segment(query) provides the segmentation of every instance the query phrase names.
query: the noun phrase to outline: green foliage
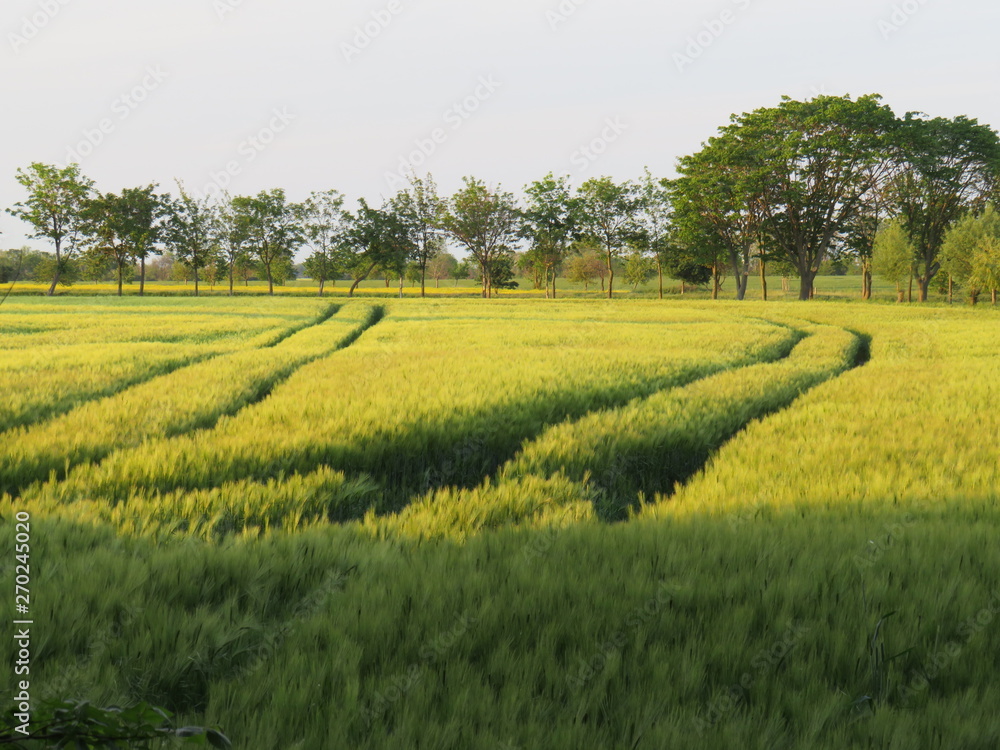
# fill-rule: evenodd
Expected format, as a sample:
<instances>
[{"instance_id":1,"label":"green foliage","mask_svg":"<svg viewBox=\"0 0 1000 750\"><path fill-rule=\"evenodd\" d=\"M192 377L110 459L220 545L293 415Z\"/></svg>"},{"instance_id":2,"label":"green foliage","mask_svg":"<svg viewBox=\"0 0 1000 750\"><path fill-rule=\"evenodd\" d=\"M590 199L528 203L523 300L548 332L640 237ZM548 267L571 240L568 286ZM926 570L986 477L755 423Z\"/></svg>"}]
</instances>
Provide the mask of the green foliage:
<instances>
[{"instance_id":1,"label":"green foliage","mask_svg":"<svg viewBox=\"0 0 1000 750\"><path fill-rule=\"evenodd\" d=\"M898 146L903 167L891 186L893 202L915 247L919 261L917 272L921 287L921 299L925 299L928 285L942 267L941 253L949 228L969 210L978 211L983 207L995 188L1000 170L1000 137L991 127L966 117L927 119L910 112L903 122L898 135Z\"/></svg>"},{"instance_id":2,"label":"green foliage","mask_svg":"<svg viewBox=\"0 0 1000 750\"><path fill-rule=\"evenodd\" d=\"M103 748L151 748L166 740L175 739L185 746L196 745L227 749L232 747L231 741L218 730L192 726L177 728L171 726L171 713L142 702L125 709L116 707L100 708L86 701L62 701L41 706L35 717L28 737L19 737L13 734L9 716L5 718L8 736L0 735L0 744L21 750L32 750L43 747L52 748L72 747L84 750Z\"/></svg>"},{"instance_id":3,"label":"green foliage","mask_svg":"<svg viewBox=\"0 0 1000 750\"><path fill-rule=\"evenodd\" d=\"M984 262L989 255L989 247L992 239L1000 237L1000 217L992 205L988 205L980 214L970 212L957 221L948 231L943 242L940 255L942 269L960 286L967 288L972 301L975 302L981 290L996 288L989 285L988 261Z\"/></svg>"},{"instance_id":4,"label":"green foliage","mask_svg":"<svg viewBox=\"0 0 1000 750\"><path fill-rule=\"evenodd\" d=\"M78 164L72 164L62 168L35 162L26 169L18 169L16 176L18 183L28 191L28 198L7 209L8 213L28 223L31 229L30 237L49 240L53 243L57 264L54 269L61 272L64 246L68 255L74 253L81 229L82 211L93 190L93 182L82 174ZM53 276L48 295L52 295L59 281L58 276Z\"/></svg>"},{"instance_id":5,"label":"green foliage","mask_svg":"<svg viewBox=\"0 0 1000 750\"><path fill-rule=\"evenodd\" d=\"M577 233L579 239L601 248L605 256L608 273L608 297L612 299L615 271L615 259L620 258L630 243L635 241L640 235L638 214L643 204L637 186L630 182L617 183L608 176L587 180L578 191L579 221Z\"/></svg>"},{"instance_id":6,"label":"green foliage","mask_svg":"<svg viewBox=\"0 0 1000 750\"><path fill-rule=\"evenodd\" d=\"M451 198L442 224L451 236L468 250L472 259L478 264L483 286L483 297L491 298L495 286L492 272L503 272L507 265L503 258L509 256L518 238L521 227L520 214L513 195L498 188L492 189L473 177L466 177L462 188ZM510 280L500 278L501 285Z\"/></svg>"},{"instance_id":7,"label":"green foliage","mask_svg":"<svg viewBox=\"0 0 1000 750\"><path fill-rule=\"evenodd\" d=\"M624 278L626 282L636 290L650 280L656 272L656 261L648 257L640 251L636 250L631 253L627 258L625 263Z\"/></svg>"},{"instance_id":8,"label":"green foliage","mask_svg":"<svg viewBox=\"0 0 1000 750\"><path fill-rule=\"evenodd\" d=\"M231 204L238 223L246 230L246 251L259 266L268 280L269 293L273 295L275 282L280 284L291 277L291 268L295 250L301 245L304 239L304 231L301 223L302 209L294 204L288 202L284 189L267 190L250 197L240 196L232 199Z\"/></svg>"},{"instance_id":9,"label":"green foliage","mask_svg":"<svg viewBox=\"0 0 1000 750\"><path fill-rule=\"evenodd\" d=\"M873 251L873 269L875 274L898 285L907 281L912 276L915 259L916 249L909 236L901 220L892 220L883 225L876 236Z\"/></svg>"}]
</instances>

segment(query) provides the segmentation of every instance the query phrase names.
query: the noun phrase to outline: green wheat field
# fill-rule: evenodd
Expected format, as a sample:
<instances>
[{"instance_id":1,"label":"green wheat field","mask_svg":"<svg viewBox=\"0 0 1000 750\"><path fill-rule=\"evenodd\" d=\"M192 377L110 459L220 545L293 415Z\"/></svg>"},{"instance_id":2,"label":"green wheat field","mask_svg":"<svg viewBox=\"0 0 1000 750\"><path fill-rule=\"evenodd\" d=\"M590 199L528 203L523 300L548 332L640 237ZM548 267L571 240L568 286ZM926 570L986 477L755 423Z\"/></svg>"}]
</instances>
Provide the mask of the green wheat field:
<instances>
[{"instance_id":1,"label":"green wheat field","mask_svg":"<svg viewBox=\"0 0 1000 750\"><path fill-rule=\"evenodd\" d=\"M14 621L15 518L31 517L32 700L86 700L99 707L147 704L169 711L178 725L214 726L246 750L337 748L500 750L690 748L995 748L1000 746L1000 510L1000 314L996 309L885 304L615 300L429 299L11 297L0 311L0 517L3 620ZM7 675L14 675L15 644L7 639L1 652ZM0 685L4 704L14 703L14 682Z\"/></svg>"}]
</instances>

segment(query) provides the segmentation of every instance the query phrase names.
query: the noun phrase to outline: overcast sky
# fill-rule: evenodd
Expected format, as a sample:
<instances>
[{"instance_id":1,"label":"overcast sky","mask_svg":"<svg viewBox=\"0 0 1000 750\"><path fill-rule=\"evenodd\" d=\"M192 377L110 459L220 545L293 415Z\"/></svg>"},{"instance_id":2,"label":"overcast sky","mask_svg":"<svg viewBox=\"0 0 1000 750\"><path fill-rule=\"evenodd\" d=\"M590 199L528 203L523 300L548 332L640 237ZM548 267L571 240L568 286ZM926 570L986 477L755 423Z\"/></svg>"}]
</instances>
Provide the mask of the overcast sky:
<instances>
[{"instance_id":1,"label":"overcast sky","mask_svg":"<svg viewBox=\"0 0 1000 750\"><path fill-rule=\"evenodd\" d=\"M61 164L76 160L104 192L155 182L172 191L178 178L195 192L210 193L224 187L238 195L283 186L294 201L314 190L336 189L347 195L351 209L360 195L374 202L398 189L400 171L432 172L444 193L452 193L469 173L515 192L548 172L571 174L575 182L606 174L619 179L638 178L646 165L657 175L670 176L677 158L694 151L735 113L777 104L783 94L802 100L818 94L881 94L897 113L915 110L935 116L967 115L999 127L1000 5L994 0L712 0L707 2L635 0L361 0L328 2L297 0L4 0L0 16L4 135L0 163L0 208L24 197L14 172L34 161ZM20 221L0 215L0 247L16 247L26 242Z\"/></svg>"}]
</instances>

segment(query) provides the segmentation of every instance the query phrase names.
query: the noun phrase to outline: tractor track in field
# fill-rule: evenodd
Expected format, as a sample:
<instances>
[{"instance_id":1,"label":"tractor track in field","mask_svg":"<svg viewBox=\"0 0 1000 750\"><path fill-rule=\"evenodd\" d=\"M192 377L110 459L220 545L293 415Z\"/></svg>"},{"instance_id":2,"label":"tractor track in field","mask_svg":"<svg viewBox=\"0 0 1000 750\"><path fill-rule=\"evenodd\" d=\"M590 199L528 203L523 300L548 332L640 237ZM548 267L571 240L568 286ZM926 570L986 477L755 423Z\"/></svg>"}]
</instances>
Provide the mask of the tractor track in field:
<instances>
[{"instance_id":1,"label":"tractor track in field","mask_svg":"<svg viewBox=\"0 0 1000 750\"><path fill-rule=\"evenodd\" d=\"M697 439L671 445L669 454L655 444L652 451L639 450L617 454L611 465L603 467L591 466L596 475L587 480L571 471L569 478L587 487L587 494L593 495L596 513L604 522L620 522L628 519L630 510L637 508L640 491L649 497L656 493L670 498L701 471L732 441L752 424L769 418L792 407L799 399L821 385L832 381L868 363L871 357L870 337L844 328L839 329L853 336L856 350L849 366L842 370L818 375L814 381L770 403L765 401L749 405L745 419L724 430L706 445ZM794 350L794 346L783 357L714 373L681 386L665 389L634 399L616 409L625 409L632 405L638 406L656 397L691 387L717 376L736 375L752 367L776 365L789 358ZM480 478L498 485L506 481L502 465ZM775 323L802 334L795 342L795 347L810 335L792 325ZM527 472L537 476L553 476L557 471L551 466L539 473ZM406 506L419 499L421 494L411 496ZM576 423L587 419L591 413L570 421ZM479 483L473 483L458 488L470 489ZM514 455L508 463L512 464L518 458ZM528 446L524 446L518 455L525 452ZM804 325L813 323L803 320Z\"/></svg>"},{"instance_id":2,"label":"tractor track in field","mask_svg":"<svg viewBox=\"0 0 1000 750\"><path fill-rule=\"evenodd\" d=\"M160 378L168 376L194 366L235 353L228 351L217 352L179 361L163 368L156 368L135 379L128 378L109 387L80 398L62 408L53 409L46 412L38 418L13 422L0 430L0 437L13 430L20 428L29 428L61 417L86 404L107 399ZM254 348L259 349L273 348L288 338L301 331L321 324L333 317L342 306L330 305L319 317L280 332L274 340L268 343Z\"/></svg>"},{"instance_id":3,"label":"tractor track in field","mask_svg":"<svg viewBox=\"0 0 1000 750\"><path fill-rule=\"evenodd\" d=\"M321 358L335 354L351 346L367 331L382 321L387 314L386 307L372 304L370 314L366 320L339 341L333 349L322 354L305 357L288 367L276 370L273 377L266 380L246 398L234 402L213 416L184 431L169 431L160 436L169 438L213 429L223 418L235 416L244 410L267 399L274 390L291 377L301 368ZM54 480L62 482L74 467L88 462L96 466L120 448L113 448L101 454L77 461L68 460L58 469L47 468L16 486L4 487L4 478L0 476L0 494L6 493L16 500L30 483L48 480L54 470ZM276 340L256 349L261 350L273 348L297 333L327 323L344 305L330 305L319 318L314 319L307 324L282 333ZM135 384L102 398L112 398L140 385L183 371L184 367L180 367ZM190 363L185 367L240 353L236 352L228 352Z\"/></svg>"}]
</instances>

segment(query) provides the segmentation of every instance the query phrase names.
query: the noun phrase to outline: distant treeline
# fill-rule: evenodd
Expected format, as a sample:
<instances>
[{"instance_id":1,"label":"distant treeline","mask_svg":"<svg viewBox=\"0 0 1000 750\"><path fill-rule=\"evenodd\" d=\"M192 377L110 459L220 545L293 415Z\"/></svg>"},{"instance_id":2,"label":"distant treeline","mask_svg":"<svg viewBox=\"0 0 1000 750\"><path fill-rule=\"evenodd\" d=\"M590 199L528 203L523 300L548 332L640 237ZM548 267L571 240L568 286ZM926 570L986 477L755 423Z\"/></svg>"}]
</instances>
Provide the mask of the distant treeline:
<instances>
[{"instance_id":1,"label":"distant treeline","mask_svg":"<svg viewBox=\"0 0 1000 750\"><path fill-rule=\"evenodd\" d=\"M115 276L119 289L136 268L141 294L154 258L168 254L195 282L227 280L231 294L237 281L258 274L272 288L294 275L294 254L308 250L303 272L318 282L321 296L328 281L351 278L350 294L368 277L419 280L423 293L428 278L476 277L485 297L514 285L518 271L555 297L558 274L588 286L599 278L610 299L619 272L635 287L657 274L662 298L664 276L697 285L712 283L713 297L719 297L724 278L733 277L738 300L745 297L751 275L758 273L766 300L768 272L800 278L800 299L812 297L815 277L831 263L860 268L864 298L870 298L874 273L896 284L902 300L905 283L924 301L934 280L943 280L949 295L962 288L974 303L982 292L1000 290L1000 223L992 209L1000 182L1000 137L992 128L965 117L931 119L912 113L898 118L875 94L859 98L823 96L803 102L785 98L779 105L736 116L696 153L679 160L677 179L657 178L648 171L636 181L593 178L574 188L568 177L549 175L524 187L521 198L470 176L452 197L441 197L432 177L411 175L409 184L376 208L361 199L352 213L337 190L314 192L300 203L289 201L281 188L246 196L194 197L178 182L178 196L159 192L156 184L101 194L75 163L65 167L34 163L16 173L28 196L8 211L31 225L32 237L52 242L53 257L32 256L32 274L50 281L49 293L75 277ZM469 257L465 268L446 252L449 245L461 247Z\"/></svg>"}]
</instances>

